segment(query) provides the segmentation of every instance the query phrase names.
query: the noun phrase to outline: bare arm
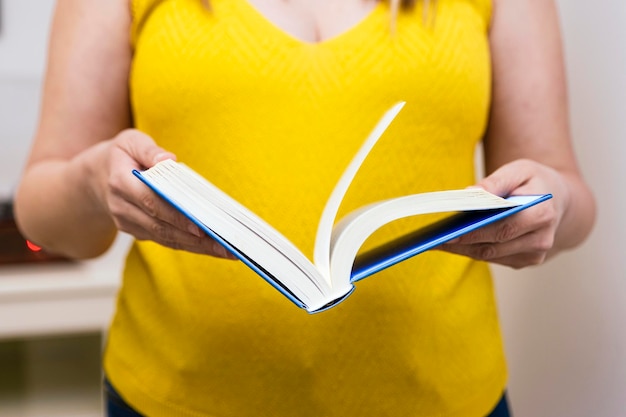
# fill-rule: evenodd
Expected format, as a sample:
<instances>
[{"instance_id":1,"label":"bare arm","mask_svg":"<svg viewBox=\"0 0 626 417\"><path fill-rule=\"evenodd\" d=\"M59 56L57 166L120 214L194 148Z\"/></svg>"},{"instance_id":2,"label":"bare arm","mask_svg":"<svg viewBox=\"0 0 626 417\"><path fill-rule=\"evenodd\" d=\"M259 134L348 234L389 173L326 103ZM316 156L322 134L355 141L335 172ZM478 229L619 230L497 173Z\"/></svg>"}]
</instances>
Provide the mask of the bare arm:
<instances>
[{"instance_id":1,"label":"bare arm","mask_svg":"<svg viewBox=\"0 0 626 417\"><path fill-rule=\"evenodd\" d=\"M99 254L109 246L116 233L115 225L93 196L88 183L89 157L95 152L94 145L112 137L124 128L130 127L127 81L131 55L127 32L130 18L125 2L119 0L102 2L75 0L63 0L58 2L52 24L46 77L44 86L41 116L26 170L16 196L16 217L23 232L34 241L51 250L81 257Z\"/></svg>"},{"instance_id":2,"label":"bare arm","mask_svg":"<svg viewBox=\"0 0 626 417\"><path fill-rule=\"evenodd\" d=\"M496 0L494 6L494 16L490 36L494 76L492 111L484 145L487 176L479 185L497 194L504 195L512 194L553 193L554 199L503 222L476 232L447 247L451 251L515 267L537 264L561 250L573 247L581 243L590 232L595 216L594 198L580 175L571 141L568 116L567 90L557 12L553 0Z\"/></svg>"},{"instance_id":3,"label":"bare arm","mask_svg":"<svg viewBox=\"0 0 626 417\"><path fill-rule=\"evenodd\" d=\"M104 252L111 244L118 230L126 231L139 239L150 239L168 246L197 252L224 255L223 249L201 233L197 228L150 192L131 175L132 169L143 169L162 159L175 156L158 147L146 134L131 129L128 81L132 55L129 34L131 19L128 0L87 1L83 0L59 0L53 20L41 115L30 157L16 194L15 205L16 218L21 231L30 239L48 250L76 258L94 257Z\"/></svg>"}]
</instances>

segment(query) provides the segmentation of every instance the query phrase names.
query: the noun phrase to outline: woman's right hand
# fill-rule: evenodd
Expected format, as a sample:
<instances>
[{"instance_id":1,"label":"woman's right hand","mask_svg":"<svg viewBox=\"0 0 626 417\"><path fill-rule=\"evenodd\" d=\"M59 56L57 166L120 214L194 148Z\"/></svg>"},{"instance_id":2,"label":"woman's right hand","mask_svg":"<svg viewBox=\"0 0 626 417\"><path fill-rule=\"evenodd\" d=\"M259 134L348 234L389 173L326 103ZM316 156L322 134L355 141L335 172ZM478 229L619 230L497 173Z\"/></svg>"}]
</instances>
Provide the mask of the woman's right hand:
<instances>
[{"instance_id":1,"label":"woman's right hand","mask_svg":"<svg viewBox=\"0 0 626 417\"><path fill-rule=\"evenodd\" d=\"M96 168L104 165L105 169L90 170L90 187L94 192L93 197L97 200L100 207L108 213L118 230L129 234L140 240L151 240L170 248L231 259L237 259L220 244L205 233L191 221L147 187L132 174L133 169L144 170L165 159L175 159L175 155L160 148L151 137L135 129L128 129L121 132L114 138L95 146L102 148L97 152L105 159L104 164L93 164Z\"/></svg>"},{"instance_id":2,"label":"woman's right hand","mask_svg":"<svg viewBox=\"0 0 626 417\"><path fill-rule=\"evenodd\" d=\"M132 16L127 1L109 1L91 2L76 0L58 0L52 21L45 81L42 93L41 114L29 157L15 193L14 208L18 225L23 235L46 250L74 259L89 259L103 254L114 241L118 230L125 232L141 240L151 240L168 247L204 254L230 258L226 250L134 177L132 169L145 169L162 159L175 157L162 149L148 136L136 130L128 129L133 123L129 86L129 78L133 55L131 38Z\"/></svg>"}]
</instances>

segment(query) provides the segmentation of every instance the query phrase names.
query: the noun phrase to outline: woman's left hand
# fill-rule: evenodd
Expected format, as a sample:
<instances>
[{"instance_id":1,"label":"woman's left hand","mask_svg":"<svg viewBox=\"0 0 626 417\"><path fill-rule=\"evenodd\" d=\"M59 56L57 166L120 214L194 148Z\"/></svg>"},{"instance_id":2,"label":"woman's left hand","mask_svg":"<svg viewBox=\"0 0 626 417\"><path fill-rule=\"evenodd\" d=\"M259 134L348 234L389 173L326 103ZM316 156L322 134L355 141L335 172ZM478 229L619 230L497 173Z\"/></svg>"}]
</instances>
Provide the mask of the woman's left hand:
<instances>
[{"instance_id":1,"label":"woman's left hand","mask_svg":"<svg viewBox=\"0 0 626 417\"><path fill-rule=\"evenodd\" d=\"M579 170L571 140L568 116L567 89L557 7L555 0L529 1L495 1L489 36L493 79L490 114L482 145L486 178L476 185L502 197L514 194L553 194L553 198L510 217L466 235L441 247L447 251L516 268L539 264L562 250L573 248L583 242L591 231L595 218L595 199Z\"/></svg>"},{"instance_id":2,"label":"woman's left hand","mask_svg":"<svg viewBox=\"0 0 626 417\"><path fill-rule=\"evenodd\" d=\"M506 164L478 183L477 186L499 196L538 194L552 193L553 198L510 217L472 232L443 245L441 249L449 252L467 256L478 260L482 260L517 268L540 264L544 262L554 248L559 227L567 209L570 198L566 179L559 171L534 161L521 159Z\"/></svg>"}]
</instances>

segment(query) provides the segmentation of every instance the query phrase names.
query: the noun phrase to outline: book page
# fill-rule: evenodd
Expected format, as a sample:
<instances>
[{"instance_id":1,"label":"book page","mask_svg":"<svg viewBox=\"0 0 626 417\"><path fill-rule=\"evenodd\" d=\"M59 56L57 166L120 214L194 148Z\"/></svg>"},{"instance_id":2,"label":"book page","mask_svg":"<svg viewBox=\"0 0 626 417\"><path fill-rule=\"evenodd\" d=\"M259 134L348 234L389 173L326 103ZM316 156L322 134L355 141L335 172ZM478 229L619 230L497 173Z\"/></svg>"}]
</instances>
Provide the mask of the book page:
<instances>
[{"instance_id":1,"label":"book page","mask_svg":"<svg viewBox=\"0 0 626 417\"><path fill-rule=\"evenodd\" d=\"M373 147L402 108L406 102L399 102L386 112L365 141L340 178L332 192L323 211L317 231L314 252L314 263L320 272L327 280L329 285L332 285L330 269L330 251L332 230L337 214L340 205L345 195L357 172ZM349 274L346 278L349 280Z\"/></svg>"},{"instance_id":2,"label":"book page","mask_svg":"<svg viewBox=\"0 0 626 417\"><path fill-rule=\"evenodd\" d=\"M140 174L157 191L180 211L198 224L206 227L238 251L258 262L274 280L290 289L302 301L308 305L318 305L329 297L330 289L313 264L285 237L260 218L184 164L168 160L159 163Z\"/></svg>"},{"instance_id":3,"label":"book page","mask_svg":"<svg viewBox=\"0 0 626 417\"><path fill-rule=\"evenodd\" d=\"M432 192L399 197L371 204L349 214L338 223L332 233L331 250L331 272L332 276L342 280L345 275L350 276L352 270L353 262L365 240L381 227L395 220L411 216L426 214L467 211L486 210L520 206L522 201L509 200L499 197L479 188L469 188L467 189Z\"/></svg>"}]
</instances>

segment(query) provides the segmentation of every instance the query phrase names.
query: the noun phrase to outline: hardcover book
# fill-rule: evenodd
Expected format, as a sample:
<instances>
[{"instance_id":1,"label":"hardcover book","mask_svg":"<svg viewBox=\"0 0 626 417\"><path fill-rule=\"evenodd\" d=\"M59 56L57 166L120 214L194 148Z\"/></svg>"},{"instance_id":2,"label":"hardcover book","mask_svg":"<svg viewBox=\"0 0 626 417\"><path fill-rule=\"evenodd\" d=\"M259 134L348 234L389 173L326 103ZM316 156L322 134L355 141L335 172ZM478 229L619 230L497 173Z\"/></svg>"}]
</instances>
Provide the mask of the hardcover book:
<instances>
[{"instance_id":1,"label":"hardcover book","mask_svg":"<svg viewBox=\"0 0 626 417\"><path fill-rule=\"evenodd\" d=\"M514 214L550 198L551 194L499 197L479 188L440 191L408 195L369 204L337 220L337 213L342 200L363 161L403 106L401 101L385 113L354 157L338 181L326 204L319 222L312 261L272 226L184 164L170 160L163 161L144 171L134 170L134 174L160 196L172 205L299 307L311 313L323 311L336 305L353 292L355 282L462 235ZM418 230L409 231L399 238L366 252L360 250L366 239L384 225L402 218L433 213L451 213L445 219Z\"/></svg>"}]
</instances>

